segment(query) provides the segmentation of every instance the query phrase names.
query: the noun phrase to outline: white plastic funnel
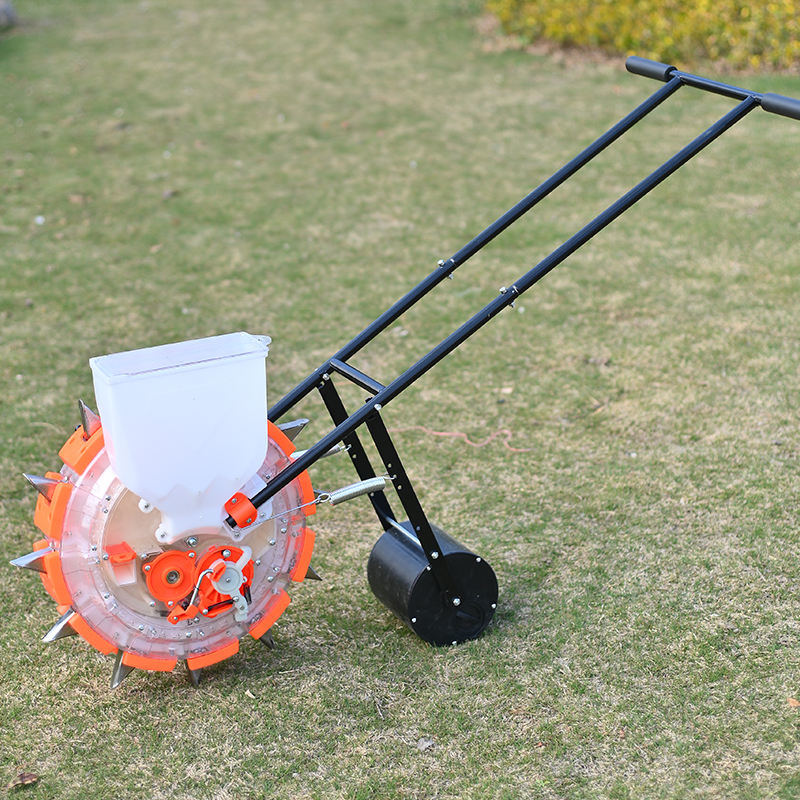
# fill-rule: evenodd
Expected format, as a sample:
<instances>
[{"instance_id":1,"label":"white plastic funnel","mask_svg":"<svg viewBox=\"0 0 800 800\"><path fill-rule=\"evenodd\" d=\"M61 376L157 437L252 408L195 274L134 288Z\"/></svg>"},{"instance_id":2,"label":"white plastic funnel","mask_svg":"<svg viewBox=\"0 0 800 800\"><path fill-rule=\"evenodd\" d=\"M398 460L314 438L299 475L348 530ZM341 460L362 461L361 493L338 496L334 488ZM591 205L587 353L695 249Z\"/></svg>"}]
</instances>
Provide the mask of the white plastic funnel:
<instances>
[{"instance_id":1,"label":"white plastic funnel","mask_svg":"<svg viewBox=\"0 0 800 800\"><path fill-rule=\"evenodd\" d=\"M262 466L267 450L267 408L265 362L270 338L241 332L90 358L97 404L112 468L127 487L162 512L159 539L172 543L188 530L219 525L226 514L222 506Z\"/></svg>"}]
</instances>

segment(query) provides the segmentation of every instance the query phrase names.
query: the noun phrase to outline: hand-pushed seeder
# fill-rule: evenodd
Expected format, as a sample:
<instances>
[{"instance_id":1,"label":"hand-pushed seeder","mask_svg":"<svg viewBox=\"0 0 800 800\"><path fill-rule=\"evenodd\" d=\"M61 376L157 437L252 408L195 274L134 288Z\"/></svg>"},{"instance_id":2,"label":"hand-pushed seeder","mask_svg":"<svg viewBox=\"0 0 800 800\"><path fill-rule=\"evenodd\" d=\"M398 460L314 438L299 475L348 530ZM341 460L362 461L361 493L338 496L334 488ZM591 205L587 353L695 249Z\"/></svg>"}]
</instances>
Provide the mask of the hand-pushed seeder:
<instances>
[{"instance_id":1,"label":"hand-pushed seeder","mask_svg":"<svg viewBox=\"0 0 800 800\"><path fill-rule=\"evenodd\" d=\"M674 67L631 56L627 69L666 84L447 260L269 409L266 402L265 361L270 339L238 333L91 358L98 415L80 402L81 423L59 452L64 467L41 476L26 476L39 492L34 521L44 535L29 554L11 563L38 571L61 616L43 640L50 642L77 633L102 653L116 655L112 687L134 669L171 671L182 659L196 685L202 668L234 655L246 635L272 646L271 628L289 604L290 583L318 577L310 565L315 535L306 523L317 507L367 495L383 531L366 565L369 583L376 596L419 637L434 645L455 644L478 637L492 620L498 597L496 576L488 563L428 520L385 424L382 412L392 400L590 239L755 108L800 120L800 101L773 94L762 94L679 71ZM387 384L354 367L352 357L484 246L684 85L739 100L735 107L500 293L431 351ZM301 453L292 444L307 420L279 421L316 389L335 427ZM337 452L347 453L360 481L333 492L314 492L308 471L319 459ZM336 386L345 380L369 394L367 401L350 414ZM370 436L383 465L377 472L361 441Z\"/></svg>"}]
</instances>

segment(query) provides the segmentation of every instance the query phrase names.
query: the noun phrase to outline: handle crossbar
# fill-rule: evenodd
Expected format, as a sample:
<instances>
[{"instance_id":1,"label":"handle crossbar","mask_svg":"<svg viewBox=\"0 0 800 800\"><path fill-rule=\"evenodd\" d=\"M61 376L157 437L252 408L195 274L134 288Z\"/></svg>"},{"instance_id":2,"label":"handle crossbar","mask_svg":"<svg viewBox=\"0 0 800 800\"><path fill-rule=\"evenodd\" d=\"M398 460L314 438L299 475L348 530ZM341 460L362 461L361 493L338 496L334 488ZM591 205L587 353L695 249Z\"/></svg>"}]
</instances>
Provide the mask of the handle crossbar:
<instances>
[{"instance_id":1,"label":"handle crossbar","mask_svg":"<svg viewBox=\"0 0 800 800\"><path fill-rule=\"evenodd\" d=\"M273 478L251 501L258 508L307 469L333 446L380 413L382 408L558 265L760 104L766 110L789 116L800 115L800 101L769 94L761 94L678 71L675 67L632 56L626 64L629 71L666 82L664 86L461 249L448 262L440 261L438 268L284 397L269 412L270 419L277 419L313 389L322 387L333 370L364 386L363 375L344 363L416 302L513 222L529 210L683 85L689 85L738 99L739 104L573 235L408 369L385 386L376 381L368 387L374 393L363 405ZM229 516L228 525L236 524Z\"/></svg>"},{"instance_id":2,"label":"handle crossbar","mask_svg":"<svg viewBox=\"0 0 800 800\"><path fill-rule=\"evenodd\" d=\"M740 100L752 97L765 111L800 120L800 100L772 93L761 93L723 83L681 71L674 66L631 55L626 61L626 69L631 73L666 82L677 78L685 85Z\"/></svg>"}]
</instances>

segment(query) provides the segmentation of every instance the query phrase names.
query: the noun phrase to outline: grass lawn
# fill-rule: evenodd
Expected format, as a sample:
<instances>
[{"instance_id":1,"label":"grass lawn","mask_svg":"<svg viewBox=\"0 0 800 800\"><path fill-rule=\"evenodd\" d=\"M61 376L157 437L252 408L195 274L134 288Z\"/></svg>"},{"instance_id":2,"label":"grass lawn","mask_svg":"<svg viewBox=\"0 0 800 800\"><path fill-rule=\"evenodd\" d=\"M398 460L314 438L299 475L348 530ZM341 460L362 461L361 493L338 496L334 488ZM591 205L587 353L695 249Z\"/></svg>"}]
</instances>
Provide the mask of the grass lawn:
<instances>
[{"instance_id":1,"label":"grass lawn","mask_svg":"<svg viewBox=\"0 0 800 800\"><path fill-rule=\"evenodd\" d=\"M8 794L36 798L359 798L794 798L800 796L800 711L788 699L800 696L800 567L797 556L800 436L800 124L757 110L391 404L384 414L432 520L493 563L500 583L500 607L485 637L457 648L431 649L398 623L368 590L364 565L379 528L365 500L317 513L315 566L325 582L295 587L292 604L275 628L276 651L243 642L241 653L207 672L198 691L181 674L135 673L113 693L108 687L112 663L75 637L47 646L39 642L58 614L33 573L5 566L0 689L0 780L32 771L40 781ZM18 0L23 26L0 38L0 331L0 555L5 562L30 550L34 498L20 474L58 468L57 451L77 421L76 398L93 402L89 356L238 330L272 335L268 389L274 401L434 267L658 87L613 63L569 62L489 47L475 25L482 9L474 0L235 3L98 0ZM354 361L382 381L393 377L634 183L731 107L725 98L684 90L457 273ZM334 488L354 479L347 460L328 459L312 471L316 485ZM798 78L746 76L732 80L755 89L800 96ZM479 449L413 427L483 438L508 428L514 453L498 438ZM300 410L315 420L300 447L328 431L322 405L312 398Z\"/></svg>"}]
</instances>

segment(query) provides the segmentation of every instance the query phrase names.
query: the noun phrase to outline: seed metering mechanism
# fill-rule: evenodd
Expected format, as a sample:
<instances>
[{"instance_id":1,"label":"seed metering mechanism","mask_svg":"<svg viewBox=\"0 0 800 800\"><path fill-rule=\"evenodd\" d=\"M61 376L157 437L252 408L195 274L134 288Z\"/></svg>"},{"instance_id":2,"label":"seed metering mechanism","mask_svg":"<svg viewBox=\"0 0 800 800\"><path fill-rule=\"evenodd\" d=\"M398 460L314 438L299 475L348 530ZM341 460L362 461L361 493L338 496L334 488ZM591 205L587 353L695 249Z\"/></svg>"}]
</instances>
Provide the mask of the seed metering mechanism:
<instances>
[{"instance_id":1,"label":"seed metering mechanism","mask_svg":"<svg viewBox=\"0 0 800 800\"><path fill-rule=\"evenodd\" d=\"M800 120L800 100L734 87L636 56L626 61L627 70L666 84L453 255L270 408L266 402L265 361L270 339L238 333L91 358L98 415L80 402L81 423L59 452L64 467L41 476L26 476L39 493L33 522L45 536L35 542L33 551L11 563L38 571L61 616L44 638L47 643L76 633L102 653L116 656L111 685L115 688L132 670L171 671L183 660L195 686L203 668L235 655L247 635L273 646L271 628L291 602L287 590L292 583L318 577L310 565L315 536L307 521L317 508L367 494L383 531L368 559L367 576L374 594L417 635L433 645L455 644L478 637L492 620L499 590L492 566L428 520L384 422L382 410L403 391L554 268L755 108ZM548 255L400 375L386 385L356 368L349 360L457 268L684 85L738 100L731 110ZM279 423L310 392L317 389L335 427L304 451L296 451L293 442L308 420ZM314 492L308 471L319 459L343 451L351 460L360 481L335 492ZM335 385L347 380L370 396L355 412L349 414ZM360 436L369 435L384 466L379 476L375 471ZM386 491L391 488L404 513L396 515Z\"/></svg>"}]
</instances>

